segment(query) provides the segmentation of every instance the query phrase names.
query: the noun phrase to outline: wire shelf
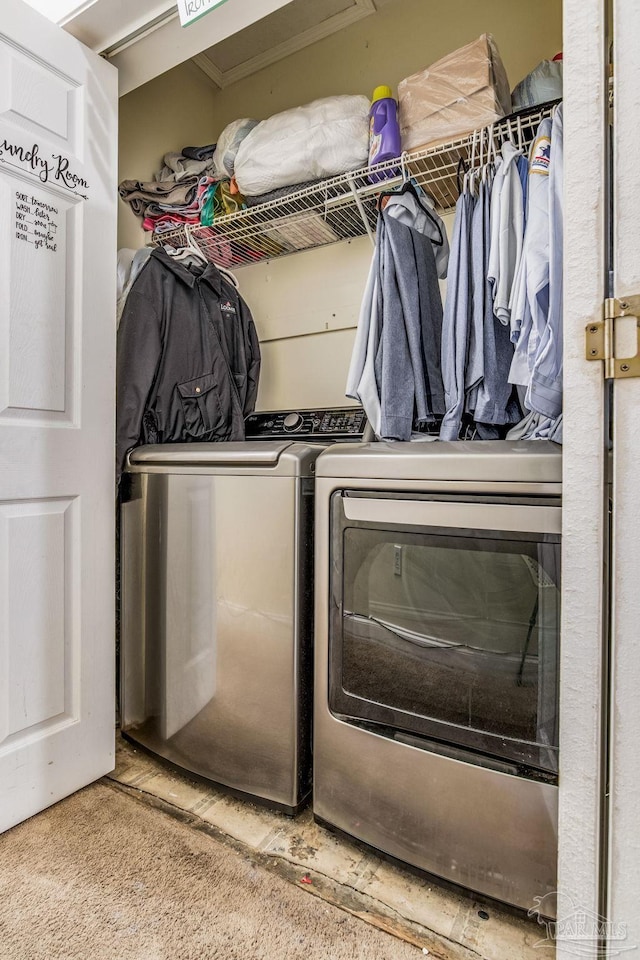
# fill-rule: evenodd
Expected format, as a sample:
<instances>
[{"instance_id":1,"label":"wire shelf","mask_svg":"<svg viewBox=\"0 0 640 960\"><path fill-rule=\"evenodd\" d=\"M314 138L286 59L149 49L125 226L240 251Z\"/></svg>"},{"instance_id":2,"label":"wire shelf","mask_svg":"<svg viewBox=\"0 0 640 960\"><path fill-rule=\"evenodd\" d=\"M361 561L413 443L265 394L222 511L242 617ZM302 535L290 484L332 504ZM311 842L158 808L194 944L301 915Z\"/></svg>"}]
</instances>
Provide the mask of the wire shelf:
<instances>
[{"instance_id":1,"label":"wire shelf","mask_svg":"<svg viewBox=\"0 0 640 960\"><path fill-rule=\"evenodd\" d=\"M216 219L214 226L186 226L153 235L153 245L180 248L194 242L206 257L219 266L233 268L368 234L373 238L378 214L377 201L379 193L401 183L405 176L412 177L433 199L440 210L445 211L454 206L458 196L458 173L461 166L479 167L488 161L507 138L526 150L534 138L539 122L553 111L554 103L548 103L497 122L491 126L454 141L403 155L399 158L319 182L291 192L277 198Z\"/></svg>"}]
</instances>

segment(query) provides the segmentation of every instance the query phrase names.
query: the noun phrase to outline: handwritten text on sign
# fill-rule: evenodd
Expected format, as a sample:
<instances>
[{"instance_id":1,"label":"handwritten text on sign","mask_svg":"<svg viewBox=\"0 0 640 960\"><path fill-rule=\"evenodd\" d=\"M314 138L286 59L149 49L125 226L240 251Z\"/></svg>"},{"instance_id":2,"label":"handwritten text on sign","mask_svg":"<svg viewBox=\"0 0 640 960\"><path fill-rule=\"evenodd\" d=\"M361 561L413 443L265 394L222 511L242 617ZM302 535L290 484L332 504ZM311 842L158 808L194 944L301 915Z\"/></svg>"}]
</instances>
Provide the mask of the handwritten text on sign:
<instances>
[{"instance_id":1,"label":"handwritten text on sign","mask_svg":"<svg viewBox=\"0 0 640 960\"><path fill-rule=\"evenodd\" d=\"M15 197L15 239L19 241L32 244L36 250L46 250L56 253L58 249L57 236L59 225L57 218L59 212L57 208L31 194L16 192Z\"/></svg>"},{"instance_id":2,"label":"handwritten text on sign","mask_svg":"<svg viewBox=\"0 0 640 960\"><path fill-rule=\"evenodd\" d=\"M225 2L227 0L177 0L177 4L180 17L181 25L184 27L198 19Z\"/></svg>"},{"instance_id":3,"label":"handwritten text on sign","mask_svg":"<svg viewBox=\"0 0 640 960\"><path fill-rule=\"evenodd\" d=\"M53 191L33 180L33 189L25 176L23 184L14 186L10 193L4 190L5 204L3 214L11 230L11 241L5 253L8 257L10 353L8 385L11 406L26 410L40 410L48 417L51 413L61 414L69 408L70 397L67 380L70 339L74 321L74 299L71 287L67 292L67 281L71 277L67 233L80 204L75 198L63 196L60 190Z\"/></svg>"}]
</instances>

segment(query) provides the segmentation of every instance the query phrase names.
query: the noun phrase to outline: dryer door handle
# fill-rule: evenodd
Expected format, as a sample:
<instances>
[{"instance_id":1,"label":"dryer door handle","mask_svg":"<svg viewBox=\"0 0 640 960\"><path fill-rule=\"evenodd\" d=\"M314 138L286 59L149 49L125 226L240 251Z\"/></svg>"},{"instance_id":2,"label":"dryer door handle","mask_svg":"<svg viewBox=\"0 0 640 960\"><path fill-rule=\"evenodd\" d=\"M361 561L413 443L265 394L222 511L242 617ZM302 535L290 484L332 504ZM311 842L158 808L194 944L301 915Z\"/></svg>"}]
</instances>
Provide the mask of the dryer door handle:
<instances>
[{"instance_id":1,"label":"dryer door handle","mask_svg":"<svg viewBox=\"0 0 640 960\"><path fill-rule=\"evenodd\" d=\"M561 531L561 508L557 506L545 506L447 501L407 500L376 498L343 497L342 502L346 519L367 523L383 523L395 526L417 526L475 530L485 530L559 535Z\"/></svg>"}]
</instances>

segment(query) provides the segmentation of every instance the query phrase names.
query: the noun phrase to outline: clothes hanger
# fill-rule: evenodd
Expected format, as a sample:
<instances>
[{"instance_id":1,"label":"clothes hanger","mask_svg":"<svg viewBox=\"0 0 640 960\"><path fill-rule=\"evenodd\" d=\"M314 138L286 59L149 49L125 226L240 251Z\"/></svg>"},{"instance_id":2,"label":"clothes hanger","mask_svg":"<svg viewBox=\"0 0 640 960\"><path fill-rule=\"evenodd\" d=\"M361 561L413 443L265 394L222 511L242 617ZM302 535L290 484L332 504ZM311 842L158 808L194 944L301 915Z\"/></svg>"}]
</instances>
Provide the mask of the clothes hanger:
<instances>
[{"instance_id":1,"label":"clothes hanger","mask_svg":"<svg viewBox=\"0 0 640 960\"><path fill-rule=\"evenodd\" d=\"M402 151L401 156L401 172L403 184L407 182L409 178L407 170L407 151Z\"/></svg>"},{"instance_id":2,"label":"clothes hanger","mask_svg":"<svg viewBox=\"0 0 640 960\"><path fill-rule=\"evenodd\" d=\"M483 182L486 184L492 182L496 169L498 157L506 141L506 137L498 132L498 131L493 123L490 128L490 146L488 150L488 158L484 173L484 177ZM500 135L500 149L498 146L498 138Z\"/></svg>"},{"instance_id":3,"label":"clothes hanger","mask_svg":"<svg viewBox=\"0 0 640 960\"><path fill-rule=\"evenodd\" d=\"M469 167L468 161L466 161L464 157L460 157L457 167L456 174L456 180L458 192L460 195L463 191L463 184L464 176L466 172Z\"/></svg>"},{"instance_id":4,"label":"clothes hanger","mask_svg":"<svg viewBox=\"0 0 640 960\"><path fill-rule=\"evenodd\" d=\"M194 241L190 231L190 224L185 224L185 232L186 242L183 247L175 248L169 248L165 247L166 252L176 261L185 260L190 257L193 257L205 264L209 262L207 257Z\"/></svg>"},{"instance_id":5,"label":"clothes hanger","mask_svg":"<svg viewBox=\"0 0 640 960\"><path fill-rule=\"evenodd\" d=\"M217 268L220 274L226 277L233 284L236 289L239 289L239 282L236 276L231 271L226 268L221 266L215 265Z\"/></svg>"},{"instance_id":6,"label":"clothes hanger","mask_svg":"<svg viewBox=\"0 0 640 960\"><path fill-rule=\"evenodd\" d=\"M385 205L385 198L401 196L409 192L414 198L421 209L438 232L438 238L431 241L435 246L443 246L444 240L442 229L432 210L424 203L419 191L419 187L407 173L404 161L405 154L403 153L401 160L401 165L403 182L399 189L395 189L386 191L381 191L378 197L378 208L382 211Z\"/></svg>"},{"instance_id":7,"label":"clothes hanger","mask_svg":"<svg viewBox=\"0 0 640 960\"><path fill-rule=\"evenodd\" d=\"M442 246L444 242L442 231L440 224L429 207L424 202L414 182L410 179L401 185L400 190L390 191L380 195L389 197L396 196L401 196L407 193L412 195L421 209L438 232L438 239L431 240L435 246Z\"/></svg>"},{"instance_id":8,"label":"clothes hanger","mask_svg":"<svg viewBox=\"0 0 640 960\"><path fill-rule=\"evenodd\" d=\"M497 159L497 144L495 128L495 123L492 123L488 129L487 134L488 141L487 152L487 163L490 163L493 155L493 160Z\"/></svg>"},{"instance_id":9,"label":"clothes hanger","mask_svg":"<svg viewBox=\"0 0 640 960\"><path fill-rule=\"evenodd\" d=\"M476 166L476 151L478 143L478 137L479 131L477 130L473 130L471 150L470 165L472 169Z\"/></svg>"},{"instance_id":10,"label":"clothes hanger","mask_svg":"<svg viewBox=\"0 0 640 960\"><path fill-rule=\"evenodd\" d=\"M205 264L211 263L217 270L229 280L236 289L239 289L239 282L235 274L227 268L220 266L209 260L205 253L196 245L187 229L185 232L187 236L187 244L182 248L163 247L166 251L174 260L178 261L185 260L190 257L196 258L201 262Z\"/></svg>"},{"instance_id":11,"label":"clothes hanger","mask_svg":"<svg viewBox=\"0 0 640 960\"><path fill-rule=\"evenodd\" d=\"M407 152L403 151L400 156L401 172L401 178L402 182L399 189L394 188L387 190L383 190L378 193L376 204L381 213L386 205L385 198L400 195L403 191L403 189L410 180L406 164ZM326 209L326 199L325 201L325 211Z\"/></svg>"}]
</instances>

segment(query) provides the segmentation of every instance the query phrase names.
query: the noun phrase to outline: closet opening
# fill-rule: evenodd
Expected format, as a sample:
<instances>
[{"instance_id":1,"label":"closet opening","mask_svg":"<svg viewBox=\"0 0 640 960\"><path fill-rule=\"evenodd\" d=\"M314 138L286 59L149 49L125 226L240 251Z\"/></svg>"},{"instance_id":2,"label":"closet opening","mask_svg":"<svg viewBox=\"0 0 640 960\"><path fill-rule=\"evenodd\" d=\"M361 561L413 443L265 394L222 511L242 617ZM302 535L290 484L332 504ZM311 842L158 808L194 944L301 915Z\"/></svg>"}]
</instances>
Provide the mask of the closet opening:
<instances>
[{"instance_id":1,"label":"closet opening","mask_svg":"<svg viewBox=\"0 0 640 960\"><path fill-rule=\"evenodd\" d=\"M264 468L270 443L382 439L381 454L361 444L323 452L303 480L315 503L293 547L324 565L302 576L310 591L315 584L315 670L309 643L304 659L308 738L312 691L315 711L314 810L320 821L416 868L524 911L556 890L561 506L561 349L556 338L562 288L561 191L562 123L562 1L544 0L533 9L501 0L454 0L438 15L422 0L297 0L120 98L120 209L118 242L124 271L146 271L145 245L192 288L206 278L210 261L219 267L224 333L248 305L259 345L260 377L246 413L264 417L256 445ZM181 516L180 572L175 581L192 604L177 660L144 674L153 647L148 618L135 669L136 712L123 715L127 735L136 742L136 726L153 725L154 749L195 773L187 758L193 724L214 696L216 647L195 649L211 611L204 599L209 590L240 618L247 613L220 571L199 581L190 575L190 551L225 529L230 540L216 562L233 564L234 531L217 510L205 463L175 449L177 440L242 442L242 436L216 434L216 383L194 369L177 385L188 437L169 436L170 456L161 453L162 431L143 434L156 451L133 465L124 504L147 503L136 524L163 519L166 531ZM294 159L285 145L266 175L245 146L281 114L326 98L367 98L384 85L411 110L426 68L452 55L448 80L481 99L484 91L501 108L489 122L464 126L452 92L436 136L422 143L418 132L403 150L372 170L364 164L283 184L277 178ZM371 326L383 317L403 331L417 312L414 348L391 333L381 352ZM193 710L180 710L173 693L197 673ZM455 589L426 590L444 554ZM252 530L238 520L238 543L261 542L260 518L253 513ZM215 469L248 491L237 470L239 456ZM499 86L519 95L517 111L500 103ZM470 842L478 806L484 840ZM355 418L361 404L369 417L369 435ZM123 324L140 335L124 302ZM268 140L260 141L264 158L278 151ZM390 697L386 672L399 666ZM336 435L322 431L334 410ZM375 677L362 669L375 651ZM247 713L253 715L258 694L252 686ZM150 574L142 555L127 560ZM513 826L500 840L500 822L508 818ZM549 172L554 143L560 166ZM473 770L468 792L460 770ZM375 764L394 772L387 784ZM250 371L232 369L237 385ZM444 827L436 839L433 810ZM309 128L316 137L319 111ZM244 182L237 165L246 158Z\"/></svg>"}]
</instances>

